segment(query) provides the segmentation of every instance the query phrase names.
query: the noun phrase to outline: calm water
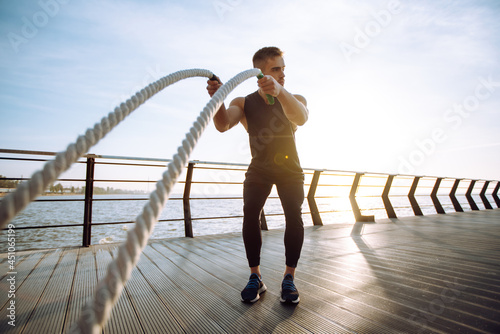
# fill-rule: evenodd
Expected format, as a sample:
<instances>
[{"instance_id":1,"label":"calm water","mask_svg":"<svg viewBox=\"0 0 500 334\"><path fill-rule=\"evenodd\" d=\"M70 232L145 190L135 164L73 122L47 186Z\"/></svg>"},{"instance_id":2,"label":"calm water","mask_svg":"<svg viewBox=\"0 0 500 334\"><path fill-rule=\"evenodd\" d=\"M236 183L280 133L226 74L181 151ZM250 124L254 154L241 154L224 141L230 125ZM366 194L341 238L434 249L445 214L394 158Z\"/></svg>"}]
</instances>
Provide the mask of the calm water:
<instances>
[{"instance_id":1,"label":"calm water","mask_svg":"<svg viewBox=\"0 0 500 334\"><path fill-rule=\"evenodd\" d=\"M83 199L83 196L45 196L40 198L44 202L33 202L11 222L15 227L78 224L83 223L83 209L84 205L83 201L67 202L54 202L46 200L61 199ZM55 248L66 246L82 246L82 227L62 227L60 228L46 228L16 231L16 250ZM119 222L134 221L136 216L140 214L147 201L138 199L148 197L145 195L101 195L94 198L99 199L137 198L137 200L119 201L94 201L92 223ZM150 239L179 237L184 236L184 229L182 200L175 200L180 196L172 195L159 219L179 219L179 221L167 222L158 222ZM198 217L233 217L242 215L242 199L217 200L191 200L191 212L194 219ZM324 224L354 223L354 219L348 199L316 199L320 211L330 211L321 215ZM241 232L241 218L219 218L193 221L194 236L235 232ZM132 224L121 223L116 225L92 226L92 244L121 242L125 240L128 229L133 228ZM270 198L267 202L265 208L267 224L270 229L282 228L284 224L284 216L271 216L282 211L279 200ZM373 198L359 198L358 203L361 208L371 208L362 212L366 215L374 215L378 219L387 217L380 197ZM398 216L412 216L413 212L407 199L403 197L390 198ZM428 196L417 198L424 215L436 213ZM443 196L440 200L446 212L455 212L448 197ZM304 225L312 225L311 214L303 214ZM459 198L465 211L471 210L465 198ZM2 242L0 252L6 252L6 242ZM310 212L306 200L303 207L303 212ZM7 234L2 230L0 237L6 240ZM482 208L481 199L475 198L476 203Z\"/></svg>"}]
</instances>

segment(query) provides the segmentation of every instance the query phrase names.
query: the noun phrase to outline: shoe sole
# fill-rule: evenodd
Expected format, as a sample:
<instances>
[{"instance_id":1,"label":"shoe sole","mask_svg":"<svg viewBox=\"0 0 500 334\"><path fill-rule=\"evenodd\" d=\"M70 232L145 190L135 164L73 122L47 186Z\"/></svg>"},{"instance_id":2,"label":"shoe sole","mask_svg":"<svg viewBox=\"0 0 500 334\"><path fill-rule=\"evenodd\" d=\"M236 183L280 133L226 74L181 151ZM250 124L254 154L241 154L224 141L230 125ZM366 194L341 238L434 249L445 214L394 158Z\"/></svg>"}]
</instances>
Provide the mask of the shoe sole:
<instances>
[{"instance_id":1,"label":"shoe sole","mask_svg":"<svg viewBox=\"0 0 500 334\"><path fill-rule=\"evenodd\" d=\"M298 298L294 300L288 299L283 299L281 296L280 298L280 302L283 303L291 303L295 304L299 303L300 299L300 297L296 297ZM282 292L283 291L280 291L280 295Z\"/></svg>"},{"instance_id":2,"label":"shoe sole","mask_svg":"<svg viewBox=\"0 0 500 334\"><path fill-rule=\"evenodd\" d=\"M258 290L256 298L255 298L252 300L246 300L242 298L241 301L244 302L249 303L253 303L260 299L260 294L264 293L267 289L267 288L264 283L263 286Z\"/></svg>"},{"instance_id":3,"label":"shoe sole","mask_svg":"<svg viewBox=\"0 0 500 334\"><path fill-rule=\"evenodd\" d=\"M300 299L300 297L299 297L295 300L286 299L282 299L280 296L280 302L285 303L291 303L295 304L299 303Z\"/></svg>"}]
</instances>

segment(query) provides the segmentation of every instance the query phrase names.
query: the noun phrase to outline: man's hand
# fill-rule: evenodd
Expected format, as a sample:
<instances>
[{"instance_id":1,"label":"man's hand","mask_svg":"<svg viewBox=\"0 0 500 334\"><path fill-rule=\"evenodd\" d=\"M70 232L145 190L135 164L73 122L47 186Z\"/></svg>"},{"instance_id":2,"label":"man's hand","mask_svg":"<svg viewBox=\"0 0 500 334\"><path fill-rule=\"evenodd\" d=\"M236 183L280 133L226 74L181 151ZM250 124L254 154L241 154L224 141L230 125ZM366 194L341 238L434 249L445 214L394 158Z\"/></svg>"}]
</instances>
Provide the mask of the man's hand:
<instances>
[{"instance_id":1,"label":"man's hand","mask_svg":"<svg viewBox=\"0 0 500 334\"><path fill-rule=\"evenodd\" d=\"M274 97L278 97L280 94L283 88L283 86L275 80L272 76L268 75L265 75L264 77L258 80L258 84L259 88L261 88L263 93L268 94Z\"/></svg>"},{"instance_id":2,"label":"man's hand","mask_svg":"<svg viewBox=\"0 0 500 334\"><path fill-rule=\"evenodd\" d=\"M207 90L211 98L219 88L223 85L219 78L216 76L213 77L217 80L214 80L210 79L206 82L208 83Z\"/></svg>"}]
</instances>

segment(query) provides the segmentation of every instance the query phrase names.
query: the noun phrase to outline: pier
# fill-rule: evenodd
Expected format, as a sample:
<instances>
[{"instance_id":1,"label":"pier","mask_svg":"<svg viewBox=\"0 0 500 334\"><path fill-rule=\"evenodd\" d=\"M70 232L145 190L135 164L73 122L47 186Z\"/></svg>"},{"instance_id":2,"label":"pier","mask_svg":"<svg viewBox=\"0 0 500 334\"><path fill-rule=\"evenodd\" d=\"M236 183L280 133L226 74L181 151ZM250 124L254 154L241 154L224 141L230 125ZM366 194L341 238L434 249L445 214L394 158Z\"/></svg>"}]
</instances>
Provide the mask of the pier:
<instances>
[{"instance_id":1,"label":"pier","mask_svg":"<svg viewBox=\"0 0 500 334\"><path fill-rule=\"evenodd\" d=\"M338 224L306 227L304 246L296 277L301 300L296 307L279 303L279 289L284 267L283 230L263 231L262 273L268 289L254 305L240 302L240 292L249 277L241 235L237 233L149 241L104 329L105 333L500 333L500 209L492 209L420 216L380 219L375 223ZM16 268L15 328L7 323L9 299L5 290L6 275L2 276L0 333L65 333L78 318L82 305L88 300L116 250L117 244L18 252ZM1 274L7 273L7 254L1 254Z\"/></svg>"}]
</instances>

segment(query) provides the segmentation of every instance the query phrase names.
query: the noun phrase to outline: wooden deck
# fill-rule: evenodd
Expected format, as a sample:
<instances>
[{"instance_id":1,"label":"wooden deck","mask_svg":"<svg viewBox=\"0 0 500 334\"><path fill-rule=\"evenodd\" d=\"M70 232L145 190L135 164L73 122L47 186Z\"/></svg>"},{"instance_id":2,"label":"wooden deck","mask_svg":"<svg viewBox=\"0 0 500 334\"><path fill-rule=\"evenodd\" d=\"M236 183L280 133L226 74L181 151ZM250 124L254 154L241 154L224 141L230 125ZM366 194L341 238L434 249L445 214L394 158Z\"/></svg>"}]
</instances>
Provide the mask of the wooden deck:
<instances>
[{"instance_id":1,"label":"wooden deck","mask_svg":"<svg viewBox=\"0 0 500 334\"><path fill-rule=\"evenodd\" d=\"M500 209L382 220L374 224L365 224L362 237L351 237L352 225L327 225L320 227L307 227L302 256L296 276L296 283L302 299L296 307L279 303L279 292L284 260L283 232L279 230L263 232L262 273L268 290L257 303L250 305L242 303L239 295L249 276L240 234L217 235L152 241L146 248L105 328L103 333L500 333ZM15 328L8 324L7 311L9 305L6 254L1 254L0 333L64 333L78 316L82 305L89 298L98 279L102 277L117 245L100 245L87 248L59 249L17 253Z\"/></svg>"}]
</instances>

